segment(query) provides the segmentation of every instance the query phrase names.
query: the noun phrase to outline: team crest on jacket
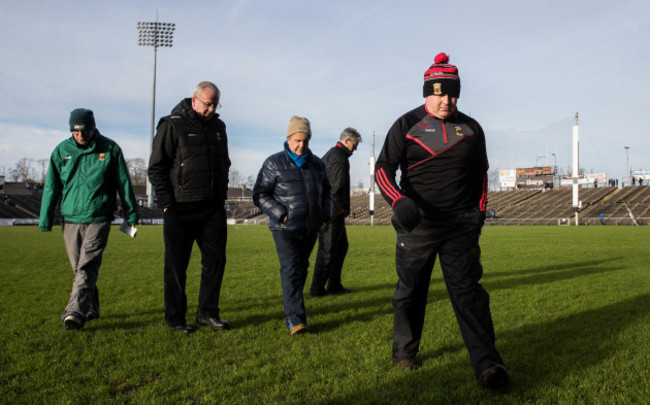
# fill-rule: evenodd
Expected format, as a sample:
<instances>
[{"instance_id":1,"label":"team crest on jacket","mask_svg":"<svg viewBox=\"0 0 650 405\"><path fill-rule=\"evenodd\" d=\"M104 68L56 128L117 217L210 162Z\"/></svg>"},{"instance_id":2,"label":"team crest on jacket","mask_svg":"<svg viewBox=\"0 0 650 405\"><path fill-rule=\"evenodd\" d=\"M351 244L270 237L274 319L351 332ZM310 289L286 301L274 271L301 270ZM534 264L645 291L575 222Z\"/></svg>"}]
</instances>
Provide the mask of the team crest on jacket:
<instances>
[{"instance_id":1,"label":"team crest on jacket","mask_svg":"<svg viewBox=\"0 0 650 405\"><path fill-rule=\"evenodd\" d=\"M105 155L104 153L100 153L99 156L99 161L105 161Z\"/></svg>"},{"instance_id":2,"label":"team crest on jacket","mask_svg":"<svg viewBox=\"0 0 650 405\"><path fill-rule=\"evenodd\" d=\"M221 137L219 132L216 132L216 137L218 141L221 141Z\"/></svg>"},{"instance_id":3,"label":"team crest on jacket","mask_svg":"<svg viewBox=\"0 0 650 405\"><path fill-rule=\"evenodd\" d=\"M462 128L460 127L455 127L455 131L457 136L462 137L463 135Z\"/></svg>"},{"instance_id":4,"label":"team crest on jacket","mask_svg":"<svg viewBox=\"0 0 650 405\"><path fill-rule=\"evenodd\" d=\"M433 86L433 91L434 95L441 95L442 93L441 84L439 83L434 83Z\"/></svg>"}]
</instances>

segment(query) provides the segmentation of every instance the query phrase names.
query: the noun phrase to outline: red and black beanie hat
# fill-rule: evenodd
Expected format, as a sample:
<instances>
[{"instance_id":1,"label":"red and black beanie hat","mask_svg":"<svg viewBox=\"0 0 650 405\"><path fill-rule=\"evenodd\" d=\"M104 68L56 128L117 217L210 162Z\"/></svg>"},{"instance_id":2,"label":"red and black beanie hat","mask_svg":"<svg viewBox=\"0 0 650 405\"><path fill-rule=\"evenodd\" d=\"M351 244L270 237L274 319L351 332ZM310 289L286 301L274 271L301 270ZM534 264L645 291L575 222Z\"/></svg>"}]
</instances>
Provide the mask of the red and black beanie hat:
<instances>
[{"instance_id":1,"label":"red and black beanie hat","mask_svg":"<svg viewBox=\"0 0 650 405\"><path fill-rule=\"evenodd\" d=\"M460 79L458 75L458 70L456 66L449 64L449 55L444 53L440 53L435 57L434 62L424 74L423 98L432 95L440 95L447 94L453 97L459 97L460 91Z\"/></svg>"}]
</instances>

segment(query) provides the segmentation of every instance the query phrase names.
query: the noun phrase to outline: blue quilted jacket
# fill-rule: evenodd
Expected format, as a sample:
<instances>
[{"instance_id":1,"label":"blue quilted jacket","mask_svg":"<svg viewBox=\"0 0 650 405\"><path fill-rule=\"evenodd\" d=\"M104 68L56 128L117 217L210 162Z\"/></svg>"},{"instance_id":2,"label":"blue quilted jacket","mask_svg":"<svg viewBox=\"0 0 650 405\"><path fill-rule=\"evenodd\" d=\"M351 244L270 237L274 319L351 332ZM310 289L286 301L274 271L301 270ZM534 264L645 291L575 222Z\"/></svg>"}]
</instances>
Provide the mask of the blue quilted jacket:
<instances>
[{"instance_id":1,"label":"blue quilted jacket","mask_svg":"<svg viewBox=\"0 0 650 405\"><path fill-rule=\"evenodd\" d=\"M300 169L287 154L285 150L267 157L257 177L253 192L253 201L263 212L269 216L269 227L272 231L277 230L293 231L305 234L316 233L321 228L322 224L329 221L332 208L332 202L330 192L330 185L324 163L310 152L307 160ZM287 218L283 224L282 220L286 214Z\"/></svg>"}]
</instances>

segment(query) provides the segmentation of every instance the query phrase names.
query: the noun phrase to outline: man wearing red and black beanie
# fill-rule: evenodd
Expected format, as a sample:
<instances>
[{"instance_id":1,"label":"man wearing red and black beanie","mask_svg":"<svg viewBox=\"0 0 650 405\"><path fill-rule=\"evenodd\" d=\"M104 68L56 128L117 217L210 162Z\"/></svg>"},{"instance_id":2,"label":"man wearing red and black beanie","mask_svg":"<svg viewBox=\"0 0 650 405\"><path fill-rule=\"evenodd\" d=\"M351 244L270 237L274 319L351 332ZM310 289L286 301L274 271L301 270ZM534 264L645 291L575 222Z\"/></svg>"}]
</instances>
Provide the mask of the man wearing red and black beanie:
<instances>
[{"instance_id":1,"label":"man wearing red and black beanie","mask_svg":"<svg viewBox=\"0 0 650 405\"><path fill-rule=\"evenodd\" d=\"M440 52L424 75L423 95L426 103L399 117L389 131L376 165L375 179L384 197L393 209L392 222L397 234L396 255L396 268L399 280L393 298L394 324L392 362L403 369L417 369L416 357L421 339L430 280L435 260L438 255L449 296L478 382L482 387L497 388L507 385L509 378L495 344L495 336L489 305L489 295L479 282L483 273L480 257L479 239L484 221L487 201L487 174L488 164L484 133L477 121L457 110L457 103L460 92L460 80L457 67L450 64L448 55ZM401 180L397 182L396 171L401 170Z\"/></svg>"}]
</instances>

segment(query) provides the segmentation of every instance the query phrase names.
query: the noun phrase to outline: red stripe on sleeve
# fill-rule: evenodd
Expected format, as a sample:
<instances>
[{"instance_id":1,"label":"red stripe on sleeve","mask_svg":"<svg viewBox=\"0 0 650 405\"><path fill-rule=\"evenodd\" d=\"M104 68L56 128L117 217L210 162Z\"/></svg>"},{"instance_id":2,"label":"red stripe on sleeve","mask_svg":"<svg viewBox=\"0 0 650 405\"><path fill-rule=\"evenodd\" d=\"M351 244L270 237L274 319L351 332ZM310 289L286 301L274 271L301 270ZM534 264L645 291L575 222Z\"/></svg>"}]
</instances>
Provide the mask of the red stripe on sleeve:
<instances>
[{"instance_id":1,"label":"red stripe on sleeve","mask_svg":"<svg viewBox=\"0 0 650 405\"><path fill-rule=\"evenodd\" d=\"M383 168L376 171L377 176L376 177L377 183L381 189L388 197L394 201L398 199L402 196L392 185L388 179Z\"/></svg>"}]
</instances>

